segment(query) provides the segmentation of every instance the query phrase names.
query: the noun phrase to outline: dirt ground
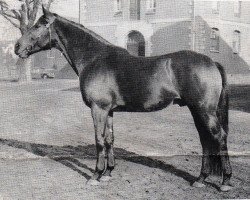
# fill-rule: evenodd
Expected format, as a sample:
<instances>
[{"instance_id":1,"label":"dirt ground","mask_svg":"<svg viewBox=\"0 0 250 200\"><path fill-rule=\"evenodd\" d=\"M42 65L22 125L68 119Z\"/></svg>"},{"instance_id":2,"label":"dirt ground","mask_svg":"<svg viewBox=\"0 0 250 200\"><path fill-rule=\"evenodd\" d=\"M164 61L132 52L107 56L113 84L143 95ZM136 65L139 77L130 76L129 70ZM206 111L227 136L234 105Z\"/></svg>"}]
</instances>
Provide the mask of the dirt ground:
<instances>
[{"instance_id":1,"label":"dirt ground","mask_svg":"<svg viewBox=\"0 0 250 200\"><path fill-rule=\"evenodd\" d=\"M212 177L207 180L207 187L200 189L189 186L199 174L201 165L201 148L197 132L194 126L192 118L187 108L183 107L173 106L161 111L152 113L115 113L114 120L116 167L114 171L112 180L108 183L102 182L97 186L90 186L85 184L90 177L95 167L95 151L93 126L90 111L82 102L80 93L75 89L78 85L78 80L48 80L44 81L36 81L31 84L21 84L4 82L0 83L0 123L0 199L113 199L228 199L250 198L250 178L249 174L250 160L250 139L249 135L250 129L250 116L248 112L236 111L243 109L242 102L234 99L237 104L230 112L230 131L228 142L233 170L232 182L235 187L231 192L223 193L217 190L221 180L217 177ZM232 94L237 95L237 88Z\"/></svg>"}]
</instances>

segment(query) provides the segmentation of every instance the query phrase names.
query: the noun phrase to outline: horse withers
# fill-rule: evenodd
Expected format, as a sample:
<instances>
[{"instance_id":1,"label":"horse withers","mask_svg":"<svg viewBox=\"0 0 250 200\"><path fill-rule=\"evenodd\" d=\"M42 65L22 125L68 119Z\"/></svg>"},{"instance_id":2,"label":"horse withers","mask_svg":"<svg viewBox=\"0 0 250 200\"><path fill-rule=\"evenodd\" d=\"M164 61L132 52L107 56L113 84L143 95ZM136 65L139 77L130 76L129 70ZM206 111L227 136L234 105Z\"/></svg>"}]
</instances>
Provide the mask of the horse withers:
<instances>
[{"instance_id":1,"label":"horse withers","mask_svg":"<svg viewBox=\"0 0 250 200\"><path fill-rule=\"evenodd\" d=\"M102 181L109 180L115 165L113 149L114 140L113 125L113 112L150 112L160 110L173 103L189 107L199 134L203 152L201 172L197 180L192 185L196 187L205 187L204 181L211 173L224 175L220 191L227 191L231 189L230 181L232 170L230 165L227 147L228 123L228 94L226 76L223 67L206 56L192 51L182 51L154 57L136 57L131 55L124 49L113 45L98 35L83 26L66 19L43 9L43 14L34 26L18 40L15 46L15 53L24 59L34 53L52 48L60 50L79 77L82 97L86 105L91 108L95 131L97 154L96 171L87 183L95 185Z\"/></svg>"}]
</instances>

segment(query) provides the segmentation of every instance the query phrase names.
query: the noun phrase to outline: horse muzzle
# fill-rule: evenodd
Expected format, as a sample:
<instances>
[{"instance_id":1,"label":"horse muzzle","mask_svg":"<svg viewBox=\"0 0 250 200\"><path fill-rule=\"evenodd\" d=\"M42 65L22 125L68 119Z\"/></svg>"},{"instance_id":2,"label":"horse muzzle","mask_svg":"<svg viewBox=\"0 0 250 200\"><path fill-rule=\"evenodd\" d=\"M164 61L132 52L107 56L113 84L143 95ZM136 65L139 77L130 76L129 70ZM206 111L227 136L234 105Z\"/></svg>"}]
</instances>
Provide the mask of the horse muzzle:
<instances>
[{"instance_id":1,"label":"horse muzzle","mask_svg":"<svg viewBox=\"0 0 250 200\"><path fill-rule=\"evenodd\" d=\"M21 58L26 58L31 54L32 46L30 45L25 48L26 49L21 50L16 47L15 46L15 51L16 55L17 55Z\"/></svg>"}]
</instances>

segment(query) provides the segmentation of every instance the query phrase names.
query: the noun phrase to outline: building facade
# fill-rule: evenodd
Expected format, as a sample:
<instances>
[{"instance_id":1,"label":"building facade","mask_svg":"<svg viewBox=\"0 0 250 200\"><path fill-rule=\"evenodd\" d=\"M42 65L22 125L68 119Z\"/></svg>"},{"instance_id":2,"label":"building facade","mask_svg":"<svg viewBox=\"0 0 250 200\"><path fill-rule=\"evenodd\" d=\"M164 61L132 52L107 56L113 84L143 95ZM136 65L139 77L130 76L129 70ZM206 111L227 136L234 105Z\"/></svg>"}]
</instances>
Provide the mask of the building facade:
<instances>
[{"instance_id":1,"label":"building facade","mask_svg":"<svg viewBox=\"0 0 250 200\"><path fill-rule=\"evenodd\" d=\"M250 61L250 37L248 37L250 32L250 2L244 1L215 1L181 0L85 0L81 2L81 23L90 29L99 34L112 43L125 48L133 55L146 56L150 56L159 55L181 50L193 50L207 55L224 65L228 73L248 73Z\"/></svg>"},{"instance_id":2,"label":"building facade","mask_svg":"<svg viewBox=\"0 0 250 200\"><path fill-rule=\"evenodd\" d=\"M227 69L228 73L248 73L250 69L250 39L249 35L250 31L250 1L236 1L194 1L195 25L195 31L196 35L195 42L195 50L199 52L203 53L211 57L215 60L223 64Z\"/></svg>"}]
</instances>

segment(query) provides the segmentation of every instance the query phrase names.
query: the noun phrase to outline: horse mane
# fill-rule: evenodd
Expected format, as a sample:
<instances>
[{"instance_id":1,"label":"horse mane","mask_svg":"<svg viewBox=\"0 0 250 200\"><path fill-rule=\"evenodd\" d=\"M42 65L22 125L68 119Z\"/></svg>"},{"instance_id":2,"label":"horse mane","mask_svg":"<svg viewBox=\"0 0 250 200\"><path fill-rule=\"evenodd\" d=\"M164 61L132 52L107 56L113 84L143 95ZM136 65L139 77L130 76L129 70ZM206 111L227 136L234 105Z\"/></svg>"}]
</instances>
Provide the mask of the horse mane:
<instances>
[{"instance_id":1,"label":"horse mane","mask_svg":"<svg viewBox=\"0 0 250 200\"><path fill-rule=\"evenodd\" d=\"M61 21L68 23L69 23L74 26L82 30L86 33L90 35L94 38L103 43L110 46L115 46L108 41L99 35L92 31L82 25L75 22L62 17L54 13L53 13L55 17Z\"/></svg>"}]
</instances>

